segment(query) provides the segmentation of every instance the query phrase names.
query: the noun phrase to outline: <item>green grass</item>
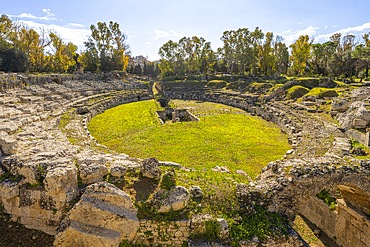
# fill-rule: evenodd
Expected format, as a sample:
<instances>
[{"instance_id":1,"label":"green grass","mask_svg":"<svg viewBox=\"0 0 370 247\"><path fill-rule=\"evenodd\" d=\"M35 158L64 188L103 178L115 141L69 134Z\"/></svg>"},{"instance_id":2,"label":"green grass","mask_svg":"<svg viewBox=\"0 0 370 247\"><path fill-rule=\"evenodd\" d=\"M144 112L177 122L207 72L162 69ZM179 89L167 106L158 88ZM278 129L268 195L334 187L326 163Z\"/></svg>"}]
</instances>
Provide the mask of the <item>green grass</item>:
<instances>
[{"instance_id":1,"label":"green grass","mask_svg":"<svg viewBox=\"0 0 370 247\"><path fill-rule=\"evenodd\" d=\"M325 88L324 88L317 87L312 89L304 96L315 96L319 98L330 97L337 97L339 95L340 91L340 90Z\"/></svg>"},{"instance_id":2,"label":"green grass","mask_svg":"<svg viewBox=\"0 0 370 247\"><path fill-rule=\"evenodd\" d=\"M222 217L230 224L233 241L237 241L255 236L264 239L269 235L284 234L285 225L282 218L268 213L261 208L258 212L247 217L241 217L246 214L240 209L235 192L235 183L248 183L248 179L244 176L236 173L236 169L242 169L252 177L256 177L268 162L281 158L290 147L287 141L287 137L276 126L257 117L250 116L245 112L239 109L219 104L204 102L173 100L170 105L179 108L186 108L200 118L200 122L168 123L161 126L154 111L161 109L156 101L152 100L126 104L110 109L92 119L89 124L88 129L98 141L112 149L140 158L155 157L161 160L166 160L176 162L189 169L162 167L163 173L173 169L174 175L170 177L163 177L158 187L169 188L176 184L187 188L196 185L202 189L203 195L201 201L191 200L184 211L166 214L156 213L149 203L141 201L136 202L139 212L138 217L163 222L179 219L189 219L192 215L205 213L210 214L217 218ZM205 235L199 236L209 239L217 238L215 225L210 223ZM216 165L229 167L230 173L215 172L211 169ZM140 177L137 173L125 175L125 180L137 181ZM122 189L129 193L133 190L127 181Z\"/></svg>"},{"instance_id":3,"label":"green grass","mask_svg":"<svg viewBox=\"0 0 370 247\"><path fill-rule=\"evenodd\" d=\"M302 86L298 85L292 87L287 90L287 98L290 99L295 99L300 98L304 95L309 92L309 89L306 88Z\"/></svg>"},{"instance_id":4,"label":"green grass","mask_svg":"<svg viewBox=\"0 0 370 247\"><path fill-rule=\"evenodd\" d=\"M223 105L205 102L183 101L173 101L172 104L182 107L189 107L191 112L199 116L201 120L197 122L172 123L160 125L154 112L160 107L153 101L143 101L119 106L93 118L88 127L93 136L102 144L116 151L140 158L155 157L161 160L167 160L179 163L184 166L198 170L208 170L217 165L227 167L232 171L243 169L252 177L256 177L268 162L281 158L289 148L286 136L274 125L259 118L250 116L241 110Z\"/></svg>"}]
</instances>

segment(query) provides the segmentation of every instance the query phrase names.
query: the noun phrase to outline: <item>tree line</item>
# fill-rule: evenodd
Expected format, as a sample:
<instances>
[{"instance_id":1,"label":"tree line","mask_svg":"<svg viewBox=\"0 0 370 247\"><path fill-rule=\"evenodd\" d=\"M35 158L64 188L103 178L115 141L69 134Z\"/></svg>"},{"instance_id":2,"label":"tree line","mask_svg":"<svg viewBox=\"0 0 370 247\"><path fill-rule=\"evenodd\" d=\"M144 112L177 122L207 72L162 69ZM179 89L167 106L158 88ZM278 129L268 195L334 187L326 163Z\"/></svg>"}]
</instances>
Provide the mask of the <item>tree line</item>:
<instances>
[{"instance_id":1,"label":"tree line","mask_svg":"<svg viewBox=\"0 0 370 247\"><path fill-rule=\"evenodd\" d=\"M127 66L129 58L129 47L126 42L127 36L121 31L118 23L111 21L109 23L99 22L95 25L90 25L91 35L85 43L85 50L80 53L76 53L78 48L74 43L63 41L61 37L55 32L49 30L41 29L37 31L20 22L10 20L6 15L1 15L0 20L0 70L8 72L58 72L60 73L73 72L77 70L94 71L108 71L117 70L124 71Z\"/></svg>"},{"instance_id":2,"label":"tree line","mask_svg":"<svg viewBox=\"0 0 370 247\"><path fill-rule=\"evenodd\" d=\"M85 49L79 52L77 46L70 42L66 42L54 31L42 29L36 30L27 26L21 22L11 20L5 15L0 16L0 70L16 72L55 72L62 73L78 71L89 71L96 72L117 70L139 75L146 75L156 77L158 74L162 77L174 75L203 74L224 73L256 76L261 75L312 75L342 77L354 77L367 78L369 73L370 53L370 34L365 34L357 41L356 37L350 34L344 35L338 33L331 36L329 41L322 43L314 43L314 39L304 34L288 47L281 36L276 36L271 32L264 33L258 26L253 30L242 28L224 31L220 39L224 45L215 51L211 47L211 43L201 37L183 37L177 42L170 40L162 45L159 50L160 59L159 64L145 60L143 64L129 63L131 57L126 35L121 30L117 22L99 22L95 25L90 25L91 35L84 43Z\"/></svg>"},{"instance_id":3,"label":"tree line","mask_svg":"<svg viewBox=\"0 0 370 247\"><path fill-rule=\"evenodd\" d=\"M288 46L284 43L282 37L276 36L271 32L263 33L261 29L257 27L252 31L247 28L240 28L236 30L229 30L224 32L221 38L223 46L215 51L211 50L211 43L200 37L194 36L190 38L185 37L176 42L169 40L159 50L160 59L159 66L162 77L176 75L222 73L257 76L262 75L278 75L283 74L296 76L309 75L343 77L354 77L367 78L370 59L370 41L369 34L362 35L360 42L356 42L356 37L351 34L344 35L337 33L331 36L329 41L322 43L314 43L314 38L302 34L292 45Z\"/></svg>"}]
</instances>

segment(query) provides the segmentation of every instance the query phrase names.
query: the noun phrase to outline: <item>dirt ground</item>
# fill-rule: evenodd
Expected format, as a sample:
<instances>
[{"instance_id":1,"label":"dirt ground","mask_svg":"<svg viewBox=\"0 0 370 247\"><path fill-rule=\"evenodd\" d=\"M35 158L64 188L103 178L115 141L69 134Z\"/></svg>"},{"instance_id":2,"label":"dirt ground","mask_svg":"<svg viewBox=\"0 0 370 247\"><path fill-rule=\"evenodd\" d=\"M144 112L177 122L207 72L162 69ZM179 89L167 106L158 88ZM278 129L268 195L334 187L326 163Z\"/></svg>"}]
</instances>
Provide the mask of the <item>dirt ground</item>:
<instances>
[{"instance_id":1,"label":"dirt ground","mask_svg":"<svg viewBox=\"0 0 370 247\"><path fill-rule=\"evenodd\" d=\"M53 246L54 237L46 234L40 231L32 230L26 228L22 225L11 221L7 215L0 215L0 247L49 247Z\"/></svg>"}]
</instances>

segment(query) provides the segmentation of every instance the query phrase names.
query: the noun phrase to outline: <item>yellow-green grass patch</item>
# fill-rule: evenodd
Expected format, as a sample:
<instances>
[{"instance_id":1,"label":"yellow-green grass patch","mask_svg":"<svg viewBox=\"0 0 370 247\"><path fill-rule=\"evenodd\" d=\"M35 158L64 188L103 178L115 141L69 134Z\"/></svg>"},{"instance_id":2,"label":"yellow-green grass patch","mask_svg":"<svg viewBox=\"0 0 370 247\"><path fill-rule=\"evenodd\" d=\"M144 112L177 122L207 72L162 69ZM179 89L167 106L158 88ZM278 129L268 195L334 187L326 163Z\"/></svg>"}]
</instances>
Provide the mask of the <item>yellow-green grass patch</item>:
<instances>
[{"instance_id":1,"label":"yellow-green grass patch","mask_svg":"<svg viewBox=\"0 0 370 247\"><path fill-rule=\"evenodd\" d=\"M161 125L158 120L155 111L159 109L159 105L155 101L151 100L122 105L111 109L93 118L88 127L93 136L102 144L113 150L140 158L155 157L161 160L177 162L183 166L199 170L209 170L217 165L227 167L233 172L241 168L252 177L256 177L268 162L281 158L289 148L286 135L282 133L278 127L260 118L251 116L242 110L219 104L205 102L185 101L172 101L172 105L182 108L186 107L200 118L199 122L168 123Z\"/></svg>"}]
</instances>

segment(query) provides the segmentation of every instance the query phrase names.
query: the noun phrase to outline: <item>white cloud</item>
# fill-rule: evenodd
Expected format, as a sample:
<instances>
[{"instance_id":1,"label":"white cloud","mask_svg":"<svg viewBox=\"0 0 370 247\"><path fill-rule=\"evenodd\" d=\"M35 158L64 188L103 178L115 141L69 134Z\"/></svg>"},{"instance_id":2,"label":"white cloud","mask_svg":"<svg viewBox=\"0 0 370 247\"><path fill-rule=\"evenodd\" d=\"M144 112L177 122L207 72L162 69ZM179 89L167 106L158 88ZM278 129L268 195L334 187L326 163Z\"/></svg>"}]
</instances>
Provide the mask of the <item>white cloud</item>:
<instances>
[{"instance_id":1,"label":"white cloud","mask_svg":"<svg viewBox=\"0 0 370 247\"><path fill-rule=\"evenodd\" d=\"M336 33L340 33L344 35L349 34L361 33L370 31L370 22L368 22L361 25L352 27L349 27L335 31L335 32L324 34L318 35L315 39L315 41L325 41L329 40L332 35Z\"/></svg>"},{"instance_id":2,"label":"white cloud","mask_svg":"<svg viewBox=\"0 0 370 247\"><path fill-rule=\"evenodd\" d=\"M282 35L287 34L288 35L292 33L292 29L290 29L285 31L284 31L280 34L284 34Z\"/></svg>"},{"instance_id":3,"label":"white cloud","mask_svg":"<svg viewBox=\"0 0 370 247\"><path fill-rule=\"evenodd\" d=\"M179 39L185 36L181 33L176 32L172 30L169 32L171 32L173 36Z\"/></svg>"},{"instance_id":4,"label":"white cloud","mask_svg":"<svg viewBox=\"0 0 370 247\"><path fill-rule=\"evenodd\" d=\"M150 45L152 43L150 42L145 42L145 45Z\"/></svg>"},{"instance_id":5,"label":"white cloud","mask_svg":"<svg viewBox=\"0 0 370 247\"><path fill-rule=\"evenodd\" d=\"M83 44L91 34L90 30L88 29L76 28L68 26L66 27L53 24L43 24L32 21L21 21L24 23L28 26L35 29L37 31L41 29L48 30L55 32L62 38L64 42L71 42L76 45L82 50L84 48L84 44Z\"/></svg>"},{"instance_id":6,"label":"white cloud","mask_svg":"<svg viewBox=\"0 0 370 247\"><path fill-rule=\"evenodd\" d=\"M17 16L11 15L9 16L13 17L26 18L34 19L38 19L39 18L30 13L23 13Z\"/></svg>"},{"instance_id":7,"label":"white cloud","mask_svg":"<svg viewBox=\"0 0 370 247\"><path fill-rule=\"evenodd\" d=\"M156 29L158 30L154 30L155 34L156 35L152 38L155 40L157 40L163 38L172 38L176 40L181 38L185 36L181 33L177 32L173 30L165 31L166 30L162 30Z\"/></svg>"},{"instance_id":8,"label":"white cloud","mask_svg":"<svg viewBox=\"0 0 370 247\"><path fill-rule=\"evenodd\" d=\"M288 45L293 43L302 35L314 36L316 34L316 30L320 29L318 27L314 27L311 25L307 27L307 28L295 31L289 30L286 31L282 33L282 38L283 36L284 40Z\"/></svg>"},{"instance_id":9,"label":"white cloud","mask_svg":"<svg viewBox=\"0 0 370 247\"><path fill-rule=\"evenodd\" d=\"M161 38L165 38L170 36L170 35L167 31L161 30L154 30L155 34L155 37L152 39L157 40Z\"/></svg>"},{"instance_id":10,"label":"white cloud","mask_svg":"<svg viewBox=\"0 0 370 247\"><path fill-rule=\"evenodd\" d=\"M80 28L84 28L85 26L86 25L75 23L69 23L70 28L71 27Z\"/></svg>"},{"instance_id":11,"label":"white cloud","mask_svg":"<svg viewBox=\"0 0 370 247\"><path fill-rule=\"evenodd\" d=\"M328 25L325 25L324 29L326 30L328 27Z\"/></svg>"},{"instance_id":12,"label":"white cloud","mask_svg":"<svg viewBox=\"0 0 370 247\"><path fill-rule=\"evenodd\" d=\"M54 16L56 15L51 12L51 9L42 9L42 11L47 15L40 17L36 16L30 13L22 13L18 15L8 15L8 16L16 18L20 18L33 19L49 21L53 20L57 20Z\"/></svg>"}]
</instances>

